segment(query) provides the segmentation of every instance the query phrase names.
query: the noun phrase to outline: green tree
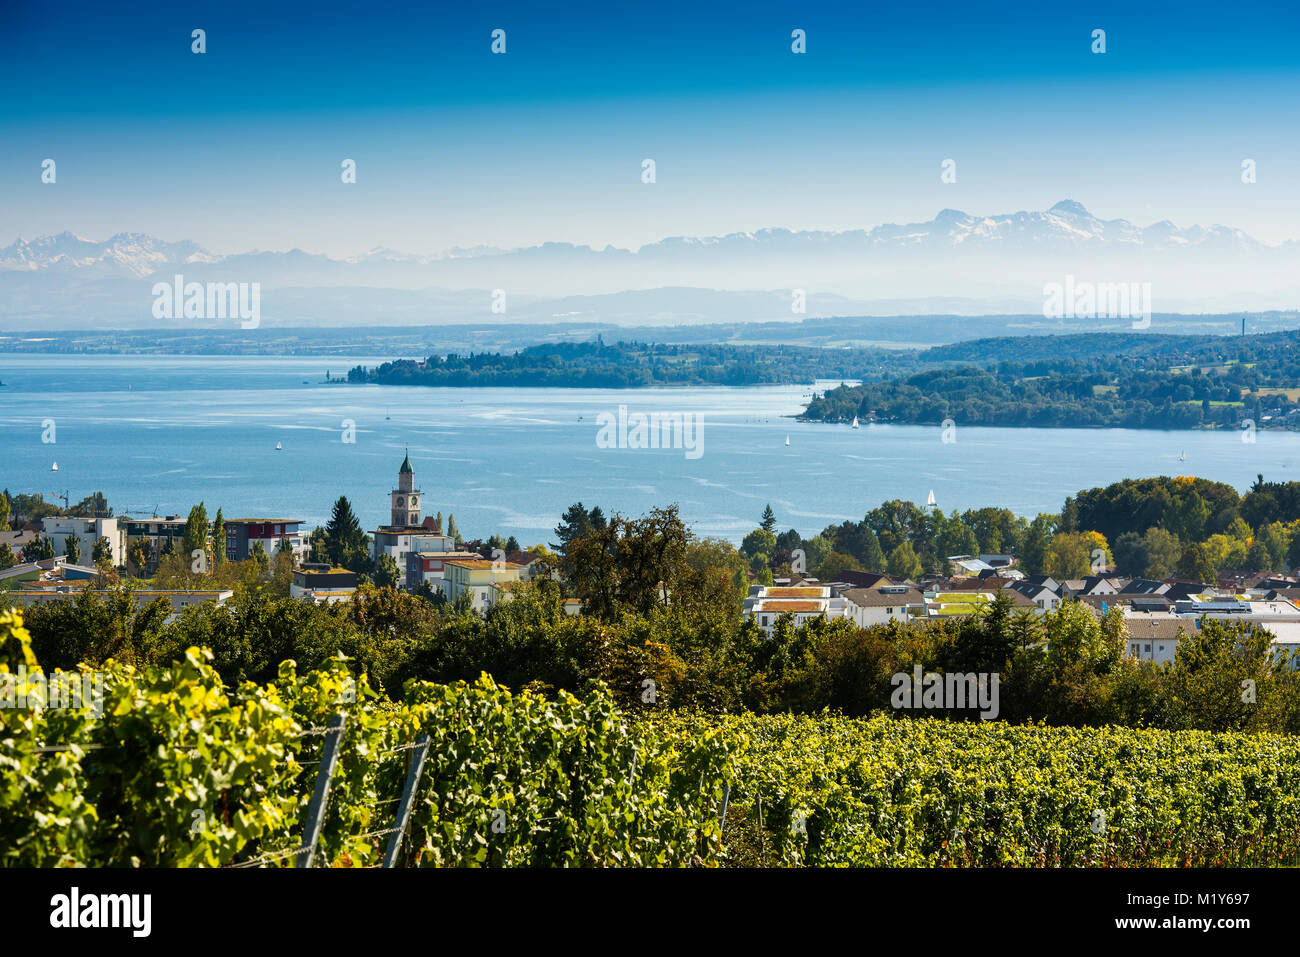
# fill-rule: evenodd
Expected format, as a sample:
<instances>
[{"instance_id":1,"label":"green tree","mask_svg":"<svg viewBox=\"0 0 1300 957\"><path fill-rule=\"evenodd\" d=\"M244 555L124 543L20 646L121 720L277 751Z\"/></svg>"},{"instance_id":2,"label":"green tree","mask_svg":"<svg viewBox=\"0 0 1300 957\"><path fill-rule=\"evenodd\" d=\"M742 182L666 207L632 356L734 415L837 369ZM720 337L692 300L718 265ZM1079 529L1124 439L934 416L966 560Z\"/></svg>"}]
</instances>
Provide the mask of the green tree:
<instances>
[{"instance_id":1,"label":"green tree","mask_svg":"<svg viewBox=\"0 0 1300 957\"><path fill-rule=\"evenodd\" d=\"M394 558L388 554L381 554L375 565L373 577L375 585L382 588L387 587L396 588L400 581L400 571Z\"/></svg>"},{"instance_id":2,"label":"green tree","mask_svg":"<svg viewBox=\"0 0 1300 957\"><path fill-rule=\"evenodd\" d=\"M834 581L844 570L857 571L864 570L862 566L853 556L841 552L831 551L816 567L813 573L820 581Z\"/></svg>"},{"instance_id":3,"label":"green tree","mask_svg":"<svg viewBox=\"0 0 1300 957\"><path fill-rule=\"evenodd\" d=\"M134 573L141 578L146 572L151 558L151 547L147 539L139 538L134 541L129 548L127 557L130 564L134 569Z\"/></svg>"},{"instance_id":4,"label":"green tree","mask_svg":"<svg viewBox=\"0 0 1300 957\"><path fill-rule=\"evenodd\" d=\"M1206 542L1193 542L1185 548L1179 560L1177 571L1180 577L1204 583L1213 583L1217 581L1219 567L1216 550Z\"/></svg>"},{"instance_id":5,"label":"green tree","mask_svg":"<svg viewBox=\"0 0 1300 957\"><path fill-rule=\"evenodd\" d=\"M1147 578L1162 579L1170 577L1175 573L1183 548L1182 544L1176 535L1162 528L1152 526L1146 531L1141 539L1146 561L1142 572Z\"/></svg>"},{"instance_id":6,"label":"green tree","mask_svg":"<svg viewBox=\"0 0 1300 957\"><path fill-rule=\"evenodd\" d=\"M1262 541L1269 554L1269 562L1268 569L1274 571L1287 571L1287 557L1291 542L1291 536L1284 524L1279 521L1275 521L1263 527L1257 536L1258 540Z\"/></svg>"},{"instance_id":7,"label":"green tree","mask_svg":"<svg viewBox=\"0 0 1300 957\"><path fill-rule=\"evenodd\" d=\"M1247 553L1245 566L1247 571L1270 571L1273 566L1273 559L1265 542L1257 538L1250 546Z\"/></svg>"},{"instance_id":8,"label":"green tree","mask_svg":"<svg viewBox=\"0 0 1300 957\"><path fill-rule=\"evenodd\" d=\"M764 510L760 524L760 527L767 532L773 533L776 526L776 517L769 503Z\"/></svg>"},{"instance_id":9,"label":"green tree","mask_svg":"<svg viewBox=\"0 0 1300 957\"><path fill-rule=\"evenodd\" d=\"M333 506L332 516L325 528L325 542L329 560L332 565L352 568L351 562L355 562L358 551L365 551L366 536L352 510L348 499L344 496L340 496Z\"/></svg>"},{"instance_id":10,"label":"green tree","mask_svg":"<svg viewBox=\"0 0 1300 957\"><path fill-rule=\"evenodd\" d=\"M791 569L797 574L816 574L812 571L817 568L833 550L831 542L823 535L817 535L810 539L803 540L800 546L804 552L802 568L795 568Z\"/></svg>"},{"instance_id":11,"label":"green tree","mask_svg":"<svg viewBox=\"0 0 1300 957\"><path fill-rule=\"evenodd\" d=\"M198 505L192 507L187 518L186 524L182 539L182 553L188 561L196 550L206 555L208 547L209 524L204 503L200 501Z\"/></svg>"},{"instance_id":12,"label":"green tree","mask_svg":"<svg viewBox=\"0 0 1300 957\"><path fill-rule=\"evenodd\" d=\"M24 560L28 562L51 559L55 557L55 545L48 536L41 536L26 545L23 550Z\"/></svg>"},{"instance_id":13,"label":"green tree","mask_svg":"<svg viewBox=\"0 0 1300 957\"><path fill-rule=\"evenodd\" d=\"M639 519L627 519L617 514L605 525L592 527L584 534L570 540L561 560L561 567L567 586L576 597L582 600L585 613L612 620L627 612L644 615L667 606L691 574L687 556L692 537L674 506L655 510Z\"/></svg>"},{"instance_id":14,"label":"green tree","mask_svg":"<svg viewBox=\"0 0 1300 957\"><path fill-rule=\"evenodd\" d=\"M777 537L772 531L758 527L744 537L740 549L741 553L749 557L760 553L771 556L777 549Z\"/></svg>"},{"instance_id":15,"label":"green tree","mask_svg":"<svg viewBox=\"0 0 1300 957\"><path fill-rule=\"evenodd\" d=\"M868 530L863 537L863 550L861 561L863 569L874 572L884 572L886 564L886 559L876 535Z\"/></svg>"},{"instance_id":16,"label":"green tree","mask_svg":"<svg viewBox=\"0 0 1300 957\"><path fill-rule=\"evenodd\" d=\"M312 533L310 540L311 547L309 560L316 564L330 564L330 558L323 528L318 526Z\"/></svg>"},{"instance_id":17,"label":"green tree","mask_svg":"<svg viewBox=\"0 0 1300 957\"><path fill-rule=\"evenodd\" d=\"M904 541L893 549L890 553L887 560L887 571L891 577L915 580L922 575L922 564L910 542Z\"/></svg>"},{"instance_id":18,"label":"green tree","mask_svg":"<svg viewBox=\"0 0 1300 957\"><path fill-rule=\"evenodd\" d=\"M270 559L261 541L255 541L250 551L250 558L257 566L263 575L269 569Z\"/></svg>"},{"instance_id":19,"label":"green tree","mask_svg":"<svg viewBox=\"0 0 1300 957\"><path fill-rule=\"evenodd\" d=\"M1048 612L1043 619L1044 629L1050 653L1059 666L1084 665L1090 668L1105 668L1117 661L1122 651L1122 637L1118 637L1113 620L1107 629L1103 630L1102 624L1087 606L1077 601L1064 601L1056 610ZM1122 616L1122 612L1117 608L1111 611Z\"/></svg>"},{"instance_id":20,"label":"green tree","mask_svg":"<svg viewBox=\"0 0 1300 957\"><path fill-rule=\"evenodd\" d=\"M74 535L68 535L65 539L65 558L68 563L73 564L78 564L81 557L79 539Z\"/></svg>"},{"instance_id":21,"label":"green tree","mask_svg":"<svg viewBox=\"0 0 1300 957\"><path fill-rule=\"evenodd\" d=\"M106 498L102 492L97 491L74 505L68 510L71 515L90 517L111 517L113 513L107 502Z\"/></svg>"},{"instance_id":22,"label":"green tree","mask_svg":"<svg viewBox=\"0 0 1300 957\"><path fill-rule=\"evenodd\" d=\"M580 500L567 508L554 531L559 541L552 546L563 553L569 542L576 538L586 534L594 529L599 530L605 528L606 520L599 506L588 511Z\"/></svg>"},{"instance_id":23,"label":"green tree","mask_svg":"<svg viewBox=\"0 0 1300 957\"><path fill-rule=\"evenodd\" d=\"M10 530L10 524L11 508L7 491L0 493L0 531Z\"/></svg>"},{"instance_id":24,"label":"green tree","mask_svg":"<svg viewBox=\"0 0 1300 957\"><path fill-rule=\"evenodd\" d=\"M1204 619L1196 634L1181 637L1167 678L1172 727L1215 731L1248 730L1270 726L1284 688L1293 685L1288 674L1288 663L1273 653L1271 633L1253 624Z\"/></svg>"},{"instance_id":25,"label":"green tree","mask_svg":"<svg viewBox=\"0 0 1300 957\"><path fill-rule=\"evenodd\" d=\"M1052 544L1048 545L1047 558L1044 563L1044 572L1056 579L1082 579L1092 574L1092 560L1096 542L1089 538L1087 532L1057 532L1052 538Z\"/></svg>"},{"instance_id":26,"label":"green tree","mask_svg":"<svg viewBox=\"0 0 1300 957\"><path fill-rule=\"evenodd\" d=\"M949 557L957 555L965 555L969 556L978 554L979 546L975 533L954 515L951 519L943 522L938 544L938 558L945 563Z\"/></svg>"},{"instance_id":27,"label":"green tree","mask_svg":"<svg viewBox=\"0 0 1300 957\"><path fill-rule=\"evenodd\" d=\"M17 564L18 560L11 547L6 543L0 543L0 570L11 568Z\"/></svg>"},{"instance_id":28,"label":"green tree","mask_svg":"<svg viewBox=\"0 0 1300 957\"><path fill-rule=\"evenodd\" d=\"M222 565L226 560L226 538L224 526L224 519L220 506L212 523L211 533L212 539L214 565Z\"/></svg>"},{"instance_id":29,"label":"green tree","mask_svg":"<svg viewBox=\"0 0 1300 957\"><path fill-rule=\"evenodd\" d=\"M1176 534L1184 541L1197 541L1205 536L1211 512L1210 506L1198 492L1192 490L1176 501L1170 521L1169 530Z\"/></svg>"},{"instance_id":30,"label":"green tree","mask_svg":"<svg viewBox=\"0 0 1300 957\"><path fill-rule=\"evenodd\" d=\"M94 566L102 570L112 565L112 547L111 543L107 537L101 536L94 542L92 550L92 559Z\"/></svg>"},{"instance_id":31,"label":"green tree","mask_svg":"<svg viewBox=\"0 0 1300 957\"><path fill-rule=\"evenodd\" d=\"M1149 558L1143 536L1128 530L1114 540L1113 546L1116 568L1119 573L1132 577L1140 577L1146 574Z\"/></svg>"},{"instance_id":32,"label":"green tree","mask_svg":"<svg viewBox=\"0 0 1300 957\"><path fill-rule=\"evenodd\" d=\"M1024 571L1029 574L1044 573L1047 562L1048 552L1055 530L1058 517L1048 514L1040 514L1028 525L1023 540L1020 557L1020 562Z\"/></svg>"}]
</instances>

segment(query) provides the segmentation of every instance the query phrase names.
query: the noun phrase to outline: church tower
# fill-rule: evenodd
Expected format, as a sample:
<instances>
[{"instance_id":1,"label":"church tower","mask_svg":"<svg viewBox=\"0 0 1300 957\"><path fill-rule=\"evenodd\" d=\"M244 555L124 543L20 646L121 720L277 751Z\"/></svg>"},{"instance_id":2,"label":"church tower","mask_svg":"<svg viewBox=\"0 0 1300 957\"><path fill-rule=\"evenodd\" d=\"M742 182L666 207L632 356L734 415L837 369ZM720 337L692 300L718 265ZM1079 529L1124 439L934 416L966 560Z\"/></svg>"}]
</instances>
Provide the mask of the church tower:
<instances>
[{"instance_id":1,"label":"church tower","mask_svg":"<svg viewBox=\"0 0 1300 957\"><path fill-rule=\"evenodd\" d=\"M420 490L414 487L414 472L409 460L409 450L398 472L398 486L391 494L391 526L407 527L420 525Z\"/></svg>"}]
</instances>

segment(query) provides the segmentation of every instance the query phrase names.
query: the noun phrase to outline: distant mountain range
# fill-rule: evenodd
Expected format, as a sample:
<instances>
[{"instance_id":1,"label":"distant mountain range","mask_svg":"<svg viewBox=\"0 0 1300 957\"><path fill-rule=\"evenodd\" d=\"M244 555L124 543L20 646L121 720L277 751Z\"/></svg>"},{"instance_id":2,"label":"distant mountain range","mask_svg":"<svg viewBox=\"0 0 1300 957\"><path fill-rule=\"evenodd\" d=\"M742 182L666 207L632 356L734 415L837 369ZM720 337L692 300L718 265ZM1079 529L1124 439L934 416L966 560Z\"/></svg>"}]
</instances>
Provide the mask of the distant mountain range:
<instances>
[{"instance_id":1,"label":"distant mountain range","mask_svg":"<svg viewBox=\"0 0 1300 957\"><path fill-rule=\"evenodd\" d=\"M298 250L214 255L192 240L168 241L128 231L97 242L68 233L15 242L0 251L0 328L157 326L151 312L153 282L183 273L187 281L259 282L265 323L273 325L350 325L578 319L628 324L786 319L796 315L896 315L903 313L1035 313L1042 309L1042 286L1070 274L1093 282L1150 282L1156 312L1211 312L1294 308L1300 301L1300 242L1267 245L1232 227L1179 227L1165 220L1143 228L1125 219L1100 220L1079 203L1067 199L1044 211L978 216L947 208L927 222L843 231L764 230L707 237L670 237L635 250L554 243L507 250L482 246L422 256L381 248L342 260ZM791 311L793 289L807 291L806 313ZM491 294L505 289L507 313L491 312Z\"/></svg>"}]
</instances>

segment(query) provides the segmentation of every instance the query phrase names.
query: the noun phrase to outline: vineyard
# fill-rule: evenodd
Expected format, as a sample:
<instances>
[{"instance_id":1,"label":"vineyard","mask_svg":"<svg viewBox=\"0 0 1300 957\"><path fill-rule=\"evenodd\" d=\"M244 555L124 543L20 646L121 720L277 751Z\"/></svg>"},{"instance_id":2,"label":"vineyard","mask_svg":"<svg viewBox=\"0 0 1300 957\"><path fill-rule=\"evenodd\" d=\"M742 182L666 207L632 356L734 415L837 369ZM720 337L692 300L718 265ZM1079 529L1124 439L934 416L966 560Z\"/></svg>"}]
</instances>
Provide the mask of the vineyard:
<instances>
[{"instance_id":1,"label":"vineyard","mask_svg":"<svg viewBox=\"0 0 1300 957\"><path fill-rule=\"evenodd\" d=\"M474 685L411 684L403 704L388 702L350 674L345 660L302 676L287 662L274 683L226 689L202 649L170 667L137 669L111 662L103 671L102 708L0 707L0 860L7 866L292 866L303 861L304 829L333 739L332 777L311 859L315 866L380 866L408 783L411 806L394 853L397 866L1264 866L1300 863L1300 743L1287 736L1036 727L876 717L626 715L597 687L584 698L513 693L484 678ZM0 612L0 677L37 668L18 614ZM417 742L428 759L421 766L410 759Z\"/></svg>"}]
</instances>

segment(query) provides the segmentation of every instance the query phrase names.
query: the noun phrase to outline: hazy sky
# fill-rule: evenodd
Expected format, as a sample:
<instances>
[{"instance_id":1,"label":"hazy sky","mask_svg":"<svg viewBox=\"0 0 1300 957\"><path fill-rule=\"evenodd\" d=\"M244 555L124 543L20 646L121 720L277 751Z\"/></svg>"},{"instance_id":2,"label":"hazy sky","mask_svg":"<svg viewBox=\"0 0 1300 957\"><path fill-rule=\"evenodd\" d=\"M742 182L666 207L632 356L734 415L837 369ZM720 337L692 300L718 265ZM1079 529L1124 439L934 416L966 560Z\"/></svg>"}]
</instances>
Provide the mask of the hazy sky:
<instances>
[{"instance_id":1,"label":"hazy sky","mask_svg":"<svg viewBox=\"0 0 1300 957\"><path fill-rule=\"evenodd\" d=\"M194 240L217 253L296 247L342 257L380 245L420 253L479 244L514 246L550 241L634 247L666 236L719 234L767 227L845 229L929 219L946 206L982 215L1045 207L1072 198L1103 218L1232 225L1268 242L1300 237L1300 3L1183 3L822 4L808 3L392 4L380 2L60 3L0 0L0 57L6 80L0 119L0 244L67 229L97 240L123 230ZM190 53L192 28L207 31L207 54ZM507 54L490 53L492 29L506 29ZM57 184L40 183L42 159L57 161ZM340 162L356 160L358 183L340 183ZM940 163L957 160L957 184L940 183ZM794 28L807 30L807 54L790 53ZM1258 183L1241 184L1244 158L1257 161ZM657 183L640 182L644 158L657 161ZM1094 28L1106 29L1106 54L1090 52Z\"/></svg>"}]
</instances>

